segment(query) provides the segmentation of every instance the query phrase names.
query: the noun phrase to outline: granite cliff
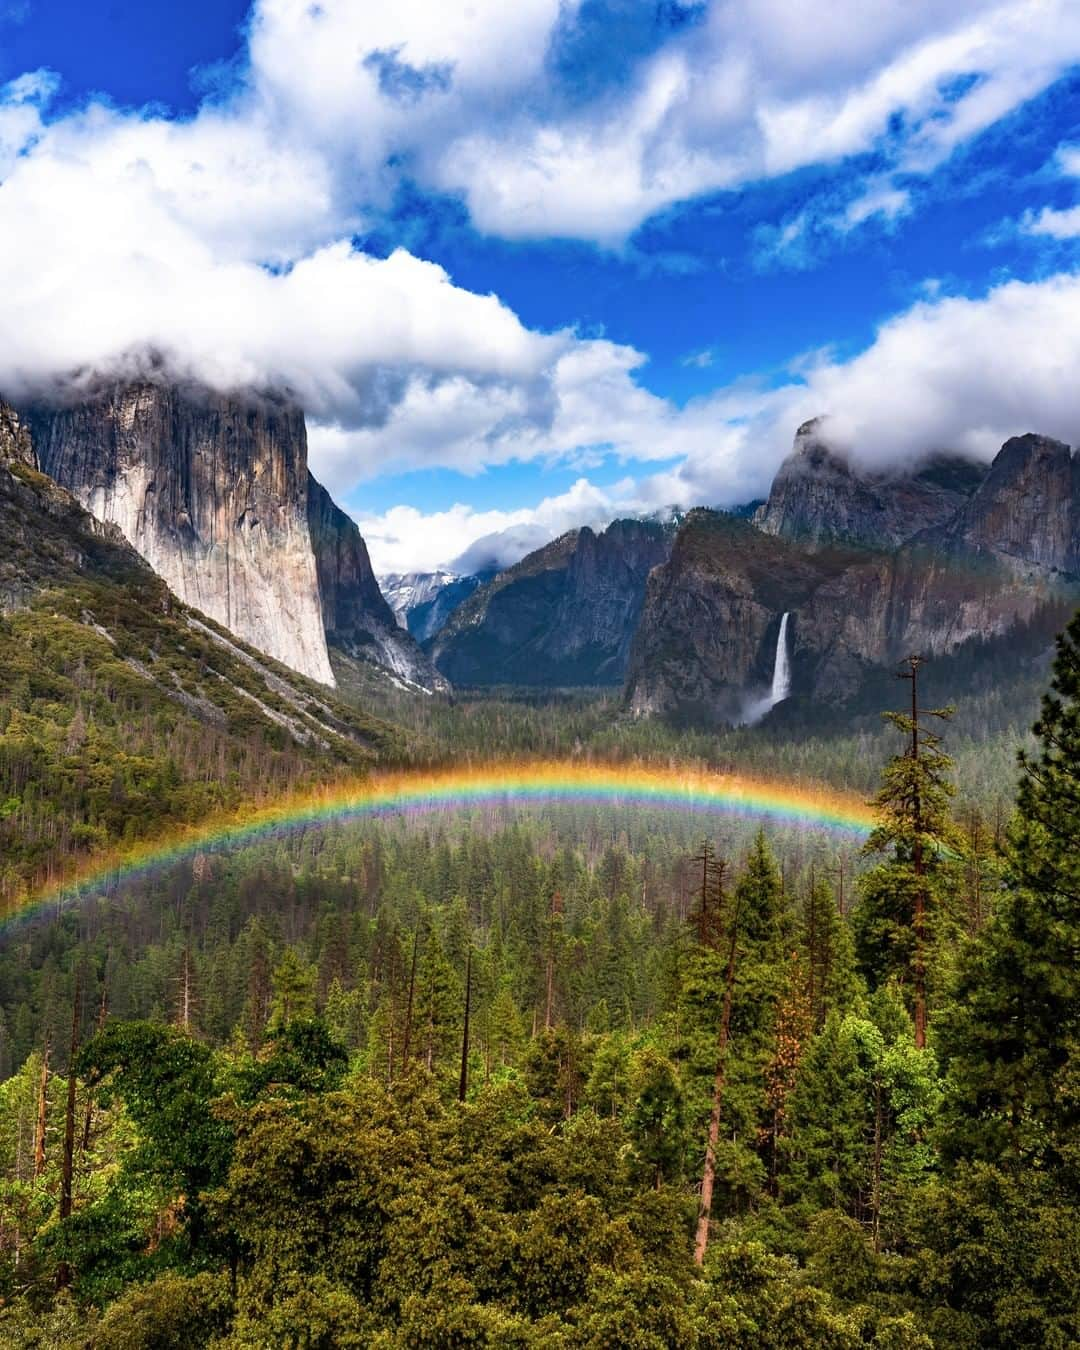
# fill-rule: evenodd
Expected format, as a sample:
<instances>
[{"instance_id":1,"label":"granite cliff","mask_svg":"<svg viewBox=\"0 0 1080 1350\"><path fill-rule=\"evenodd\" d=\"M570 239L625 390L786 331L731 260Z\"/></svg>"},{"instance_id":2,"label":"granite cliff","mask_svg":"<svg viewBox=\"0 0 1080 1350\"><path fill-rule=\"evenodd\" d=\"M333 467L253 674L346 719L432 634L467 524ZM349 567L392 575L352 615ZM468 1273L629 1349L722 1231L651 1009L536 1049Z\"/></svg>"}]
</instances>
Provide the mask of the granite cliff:
<instances>
[{"instance_id":1,"label":"granite cliff","mask_svg":"<svg viewBox=\"0 0 1080 1350\"><path fill-rule=\"evenodd\" d=\"M115 524L179 598L266 654L326 685L334 682L322 625L315 563L308 530L306 441L303 414L287 400L271 397L239 399L192 386L147 382L103 386L81 401L31 407L28 418L41 469L69 491L100 520Z\"/></svg>"},{"instance_id":2,"label":"granite cliff","mask_svg":"<svg viewBox=\"0 0 1080 1350\"><path fill-rule=\"evenodd\" d=\"M440 688L444 684L412 639L398 631L379 590L359 530L308 473L305 417L291 401L278 395L225 395L197 386L146 380L135 383L102 385L80 395L31 405L25 413L42 470L71 492L97 519L115 525L179 598L269 656L323 684L335 684L327 641L414 684Z\"/></svg>"},{"instance_id":3,"label":"granite cliff","mask_svg":"<svg viewBox=\"0 0 1080 1350\"><path fill-rule=\"evenodd\" d=\"M333 502L328 492L309 475L307 501L311 544L315 558L324 632L331 647L385 669L398 680L428 691L445 691L449 686L410 634L400 628L371 567L366 545L355 522Z\"/></svg>"},{"instance_id":4,"label":"granite cliff","mask_svg":"<svg viewBox=\"0 0 1080 1350\"><path fill-rule=\"evenodd\" d=\"M776 473L767 502L754 513L754 521L760 529L815 550L833 544L859 544L875 548L896 547L921 531L949 522L978 486L986 470L981 466L952 455L932 453L909 470L873 472L856 467L847 457L831 448L824 438L822 419L815 419L799 427L792 451Z\"/></svg>"},{"instance_id":5,"label":"granite cliff","mask_svg":"<svg viewBox=\"0 0 1080 1350\"><path fill-rule=\"evenodd\" d=\"M808 444L805 427L796 445L801 483L793 493L791 460L781 468L770 504L787 503L768 520L759 511L756 528L711 511L692 512L681 529L669 562L651 576L624 689L633 713L675 715L704 721L737 719L769 680L782 613L787 612L793 695L819 702L839 702L853 695L872 671L894 664L913 651L937 658L1032 623L1040 612L1080 602L1080 475L1067 446L1033 435L1008 440L986 473L968 474L948 467L946 491L956 500L944 519L940 480L929 494L909 477L875 482L872 508L857 477L826 448Z\"/></svg>"},{"instance_id":6,"label":"granite cliff","mask_svg":"<svg viewBox=\"0 0 1080 1350\"><path fill-rule=\"evenodd\" d=\"M675 531L671 526L651 521L619 520L598 534L588 527L564 535L505 570L459 605L429 646L437 667L454 683L480 685L508 683L533 686L618 685L623 678L650 571L669 557Z\"/></svg>"}]
</instances>

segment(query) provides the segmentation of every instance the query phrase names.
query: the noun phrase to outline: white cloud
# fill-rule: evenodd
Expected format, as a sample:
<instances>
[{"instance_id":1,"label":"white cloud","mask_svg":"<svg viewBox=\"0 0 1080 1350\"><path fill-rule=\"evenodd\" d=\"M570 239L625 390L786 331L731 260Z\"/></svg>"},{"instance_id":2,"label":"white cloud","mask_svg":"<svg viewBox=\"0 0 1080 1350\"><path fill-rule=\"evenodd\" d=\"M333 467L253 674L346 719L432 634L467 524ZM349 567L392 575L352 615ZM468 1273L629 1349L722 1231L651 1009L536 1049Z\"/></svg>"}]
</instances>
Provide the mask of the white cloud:
<instances>
[{"instance_id":1,"label":"white cloud","mask_svg":"<svg viewBox=\"0 0 1080 1350\"><path fill-rule=\"evenodd\" d=\"M620 512L637 513L643 509L643 502L632 495L632 484L627 482L605 490L581 477L564 493L543 499L536 506L517 509L478 511L460 502L446 510L426 513L405 505L395 506L382 515L355 513L377 573L418 570L429 571L450 565L464 571L477 570L491 560L504 567L563 532L587 524L603 526Z\"/></svg>"},{"instance_id":2,"label":"white cloud","mask_svg":"<svg viewBox=\"0 0 1080 1350\"><path fill-rule=\"evenodd\" d=\"M42 114L56 90L57 80L47 71L41 70L27 73L0 87L0 183L4 179L20 156L30 148L41 134L43 127Z\"/></svg>"},{"instance_id":3,"label":"white cloud","mask_svg":"<svg viewBox=\"0 0 1080 1350\"><path fill-rule=\"evenodd\" d=\"M1059 209L1044 206L1038 213L1028 211L1021 220L1021 230L1029 235L1044 236L1058 240L1064 240L1080 237L1080 205L1069 208Z\"/></svg>"},{"instance_id":4,"label":"white cloud","mask_svg":"<svg viewBox=\"0 0 1080 1350\"><path fill-rule=\"evenodd\" d=\"M698 350L687 354L681 360L681 364L685 367L690 367L698 369L706 369L713 365L715 358L715 351L711 347Z\"/></svg>"},{"instance_id":5,"label":"white cloud","mask_svg":"<svg viewBox=\"0 0 1080 1350\"><path fill-rule=\"evenodd\" d=\"M290 388L312 416L312 464L340 491L375 473L441 463L470 472L512 459L573 458L585 472L608 455L637 463L679 460L633 487L634 501L737 500L763 489L800 416L831 408L860 444L892 454L966 435L960 422L986 422L967 442L981 449L998 428L1045 418L1052 431L1068 398L1042 368L1054 361L1075 369L1075 327L1037 287L979 302L947 301L900 316L864 357L842 366L820 358L779 390L737 386L678 409L639 384L643 353L611 342L529 330L498 297L464 290L441 268L402 251L380 260L357 252L348 241L402 178L461 194L479 227L511 236L565 234L618 243L649 213L694 194L877 148L888 162L853 201L839 204L832 229L894 218L910 206L896 175L931 168L959 142L1045 86L1080 55L1080 8L1069 0L883 0L871 25L859 0L809 10L782 0L717 0L702 23L675 35L579 100L552 80L552 41L591 22L575 0L471 0L470 5L414 0L374 7L335 0L257 0L241 82L184 121L96 104L49 119L54 77L33 72L0 89L0 390L18 396L53 379L127 371L152 348L176 370L221 387L273 384ZM993 345L974 316L1008 310ZM808 229L801 216L783 226L794 249ZM559 519L587 510L580 495Z\"/></svg>"},{"instance_id":6,"label":"white cloud","mask_svg":"<svg viewBox=\"0 0 1080 1350\"><path fill-rule=\"evenodd\" d=\"M446 563L472 539L512 527L534 526L530 548L572 526L605 522L619 514L638 514L672 505L736 505L764 495L798 425L812 416L827 415L830 437L864 466L884 468L915 461L934 450L949 450L988 462L1008 437L1033 430L1075 444L1080 438L1080 274L1062 274L1038 283L1009 282L976 299L945 296L922 301L883 325L865 352L844 362L822 353L796 364L792 380L773 389L742 383L693 401L680 411L658 401L639 429L640 443L667 440L684 448L677 464L621 481L615 489L599 489L582 478L571 492L513 512L476 513L463 506L431 516L404 506L360 522L384 571Z\"/></svg>"},{"instance_id":7,"label":"white cloud","mask_svg":"<svg viewBox=\"0 0 1080 1350\"><path fill-rule=\"evenodd\" d=\"M900 171L923 174L938 165L954 148L1050 84L1080 56L1080 12L1070 0L900 4L878 6L872 25L858 0L810 9L769 0L729 0L711 7L706 27L668 45L627 75L620 95L602 97L568 115L536 113L533 98L492 127L454 127L430 157L417 156L438 187L462 192L474 219L485 230L513 237L564 235L617 243L654 211L679 200L877 149Z\"/></svg>"},{"instance_id":8,"label":"white cloud","mask_svg":"<svg viewBox=\"0 0 1080 1350\"><path fill-rule=\"evenodd\" d=\"M885 179L868 184L865 191L848 205L837 222L837 227L847 232L874 217L880 217L887 223L896 220L911 211L911 195L908 190L894 187Z\"/></svg>"},{"instance_id":9,"label":"white cloud","mask_svg":"<svg viewBox=\"0 0 1080 1350\"><path fill-rule=\"evenodd\" d=\"M1065 176L1080 178L1080 145L1072 144L1066 144L1059 147L1055 156L1056 162L1060 172Z\"/></svg>"}]
</instances>

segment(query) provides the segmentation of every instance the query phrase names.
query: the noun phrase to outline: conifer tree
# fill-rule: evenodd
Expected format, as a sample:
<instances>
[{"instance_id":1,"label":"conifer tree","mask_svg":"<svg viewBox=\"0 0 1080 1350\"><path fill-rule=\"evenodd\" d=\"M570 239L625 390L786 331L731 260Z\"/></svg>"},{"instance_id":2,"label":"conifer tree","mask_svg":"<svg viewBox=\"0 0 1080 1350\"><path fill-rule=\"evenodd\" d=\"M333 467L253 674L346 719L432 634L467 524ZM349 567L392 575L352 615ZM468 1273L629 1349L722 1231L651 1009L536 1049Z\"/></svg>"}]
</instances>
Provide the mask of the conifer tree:
<instances>
[{"instance_id":1,"label":"conifer tree","mask_svg":"<svg viewBox=\"0 0 1080 1350\"><path fill-rule=\"evenodd\" d=\"M315 988L317 973L314 967L304 960L296 949L287 946L273 971L272 998L270 1017L270 1027L277 1029L285 1027L293 1020L311 1018L315 1010Z\"/></svg>"},{"instance_id":2,"label":"conifer tree","mask_svg":"<svg viewBox=\"0 0 1080 1350\"><path fill-rule=\"evenodd\" d=\"M1080 614L1059 639L1052 683L1034 730L1040 743L1036 752L1022 755L1018 811L1007 845L1007 885L994 916L975 943L963 967L945 1043L955 1106L950 1136L953 1151L1009 1166L1068 1166L1080 1194L1080 956Z\"/></svg>"},{"instance_id":3,"label":"conifer tree","mask_svg":"<svg viewBox=\"0 0 1080 1350\"><path fill-rule=\"evenodd\" d=\"M943 939L949 889L946 849L956 836L948 808L954 789L949 776L952 763L941 747L941 738L928 729L926 718L949 719L952 709L924 710L918 702L918 674L922 658L914 655L908 659L909 671L901 676L912 684L910 713L886 712L883 716L908 739L907 749L889 760L875 802L879 819L863 849L869 855L886 855L885 860L863 876L855 921L858 952L862 965L876 985L895 974L911 989L916 1047L926 1046L928 1010L928 957L933 938Z\"/></svg>"},{"instance_id":4,"label":"conifer tree","mask_svg":"<svg viewBox=\"0 0 1080 1350\"><path fill-rule=\"evenodd\" d=\"M803 904L799 927L799 938L805 956L804 971L813 1028L820 1029L831 1011L846 1012L859 992L861 983L856 972L854 946L849 926L841 916L831 887L823 877L814 874Z\"/></svg>"},{"instance_id":5,"label":"conifer tree","mask_svg":"<svg viewBox=\"0 0 1080 1350\"><path fill-rule=\"evenodd\" d=\"M659 1190L662 1184L678 1179L685 1142L685 1127L683 1097L675 1067L670 1060L647 1047L635 1056L630 1070L633 1099L627 1120L627 1128L632 1140L635 1160L651 1175L654 1188Z\"/></svg>"}]
</instances>

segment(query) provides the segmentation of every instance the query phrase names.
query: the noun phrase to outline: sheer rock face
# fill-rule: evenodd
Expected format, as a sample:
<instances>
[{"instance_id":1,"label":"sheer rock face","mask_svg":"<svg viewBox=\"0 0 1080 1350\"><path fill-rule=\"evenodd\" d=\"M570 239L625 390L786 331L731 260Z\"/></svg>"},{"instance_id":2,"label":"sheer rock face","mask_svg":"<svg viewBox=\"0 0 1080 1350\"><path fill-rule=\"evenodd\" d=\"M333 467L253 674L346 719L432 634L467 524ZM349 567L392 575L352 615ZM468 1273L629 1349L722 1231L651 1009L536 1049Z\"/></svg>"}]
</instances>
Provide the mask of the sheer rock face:
<instances>
[{"instance_id":1,"label":"sheer rock face","mask_svg":"<svg viewBox=\"0 0 1080 1350\"><path fill-rule=\"evenodd\" d=\"M979 490L959 514L947 534L957 547L995 556L1010 566L1025 571L1033 567L1071 574L1080 574L1080 459L1074 458L1067 444L1031 433L1005 442Z\"/></svg>"},{"instance_id":2,"label":"sheer rock face","mask_svg":"<svg viewBox=\"0 0 1080 1350\"><path fill-rule=\"evenodd\" d=\"M30 433L13 408L0 400L0 462L19 462L36 468L36 460L32 445Z\"/></svg>"},{"instance_id":3,"label":"sheer rock face","mask_svg":"<svg viewBox=\"0 0 1080 1350\"><path fill-rule=\"evenodd\" d=\"M380 665L402 680L429 691L445 691L449 686L410 634L399 627L374 575L364 541L355 522L333 502L326 490L309 476L307 498L311 544L316 562L324 628L328 642L351 655Z\"/></svg>"},{"instance_id":4,"label":"sheer rock face","mask_svg":"<svg viewBox=\"0 0 1080 1350\"><path fill-rule=\"evenodd\" d=\"M702 720L730 720L767 682L781 613L788 609L794 693L827 703L852 696L872 669L893 665L912 651L942 657L970 641L1004 637L1034 620L1042 608L1080 599L1080 472L1066 445L1031 434L1008 441L971 495L965 494L949 520L927 527L923 511L915 513L919 525L899 547L842 546L813 534L766 533L709 511L691 512L678 537L670 561L651 576L628 672L625 695L633 713L683 715ZM851 500L850 483L826 460L820 482L804 498L821 504L818 520L841 518ZM844 503L835 510L828 505L829 484L839 483Z\"/></svg>"},{"instance_id":5,"label":"sheer rock face","mask_svg":"<svg viewBox=\"0 0 1080 1350\"><path fill-rule=\"evenodd\" d=\"M809 549L852 543L876 548L897 547L920 531L947 523L978 486L986 470L966 460L942 454L931 456L909 473L872 474L859 471L821 439L819 419L800 426L793 449L776 474L767 502L754 514L755 523L766 533L787 538Z\"/></svg>"},{"instance_id":6,"label":"sheer rock face","mask_svg":"<svg viewBox=\"0 0 1080 1350\"><path fill-rule=\"evenodd\" d=\"M637 715L664 714L696 721L738 720L746 707L769 685L781 614L792 612L796 621L789 621L789 641L797 642L800 611L831 572L841 571L857 557L849 551L826 556L800 550L786 540L767 535L749 523L726 514L702 509L690 512L679 531L670 560L649 576L642 615L631 651L625 691L630 710Z\"/></svg>"},{"instance_id":7,"label":"sheer rock face","mask_svg":"<svg viewBox=\"0 0 1080 1350\"><path fill-rule=\"evenodd\" d=\"M302 412L284 400L272 397L239 399L196 388L145 382L104 387L82 402L30 409L29 419L41 468L69 491L99 519L114 524L184 602L203 612L258 649L321 683L333 684L307 518L306 434Z\"/></svg>"},{"instance_id":8,"label":"sheer rock face","mask_svg":"<svg viewBox=\"0 0 1080 1350\"><path fill-rule=\"evenodd\" d=\"M44 588L83 576L94 577L103 574L122 583L151 575L143 560L132 550L116 527L100 522L82 508L72 497L35 468L36 460L28 430L12 408L0 400L0 612L24 607Z\"/></svg>"},{"instance_id":9,"label":"sheer rock face","mask_svg":"<svg viewBox=\"0 0 1080 1350\"><path fill-rule=\"evenodd\" d=\"M437 665L454 683L483 685L510 683L540 686L602 685L620 683L625 673L631 642L638 623L650 571L669 557L674 529L652 521L618 520L599 534L588 528L566 534L507 569L460 604L430 646Z\"/></svg>"}]
</instances>

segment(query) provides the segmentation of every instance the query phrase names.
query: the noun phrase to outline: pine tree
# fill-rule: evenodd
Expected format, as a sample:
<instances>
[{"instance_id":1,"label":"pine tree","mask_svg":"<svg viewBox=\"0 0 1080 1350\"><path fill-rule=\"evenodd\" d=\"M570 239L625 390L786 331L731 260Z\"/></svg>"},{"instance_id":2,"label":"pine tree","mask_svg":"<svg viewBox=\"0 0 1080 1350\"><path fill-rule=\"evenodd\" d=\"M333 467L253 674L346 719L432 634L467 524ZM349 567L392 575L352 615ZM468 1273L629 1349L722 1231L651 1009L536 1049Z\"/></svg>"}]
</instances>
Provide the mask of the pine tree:
<instances>
[{"instance_id":1,"label":"pine tree","mask_svg":"<svg viewBox=\"0 0 1080 1350\"><path fill-rule=\"evenodd\" d=\"M685 1145L685 1126L683 1096L675 1067L670 1060L651 1049L644 1049L635 1056L630 1069L630 1081L633 1099L627 1119L627 1129L633 1143L634 1158L651 1178L655 1188L678 1179Z\"/></svg>"},{"instance_id":2,"label":"pine tree","mask_svg":"<svg viewBox=\"0 0 1080 1350\"><path fill-rule=\"evenodd\" d=\"M869 855L889 855L862 878L855 922L859 958L874 985L895 974L911 989L916 1047L925 1047L928 1015L928 965L932 941L945 942L950 884L947 850L956 836L948 808L954 790L949 774L953 763L941 748L941 738L927 729L926 718L949 719L952 709L924 710L918 702L918 674L922 658L911 656L904 678L911 682L911 713L885 712L885 718L908 738L907 750L888 761L875 802L879 819L863 849Z\"/></svg>"},{"instance_id":3,"label":"pine tree","mask_svg":"<svg viewBox=\"0 0 1080 1350\"><path fill-rule=\"evenodd\" d=\"M812 1026L810 991L799 961L799 955L796 951L791 954L786 985L778 1006L774 1034L773 1052L765 1071L766 1105L766 1119L762 1131L762 1141L768 1162L770 1192L776 1194L781 1142L787 1131L787 1101L796 1080L800 1064Z\"/></svg>"},{"instance_id":4,"label":"pine tree","mask_svg":"<svg viewBox=\"0 0 1080 1350\"><path fill-rule=\"evenodd\" d=\"M273 971L271 1008L269 1026L275 1030L285 1027L294 1020L311 1018L315 1011L315 988L317 977L317 970L302 958L294 947L286 947Z\"/></svg>"},{"instance_id":5,"label":"pine tree","mask_svg":"<svg viewBox=\"0 0 1080 1350\"><path fill-rule=\"evenodd\" d=\"M1036 753L1020 755L1022 772L1017 814L1007 845L1007 885L993 917L974 944L964 964L945 1041L955 1106L950 1137L954 1151L1008 1166L1068 1166L1080 1194L1080 932L1080 614L1059 639L1052 684L1034 729L1040 743Z\"/></svg>"},{"instance_id":6,"label":"pine tree","mask_svg":"<svg viewBox=\"0 0 1080 1350\"><path fill-rule=\"evenodd\" d=\"M802 907L799 936L802 949L805 954L804 971L813 1028L820 1029L830 1012L846 1013L861 991L861 982L856 972L854 946L850 930L840 913L831 888L822 877L814 875Z\"/></svg>"}]
</instances>

